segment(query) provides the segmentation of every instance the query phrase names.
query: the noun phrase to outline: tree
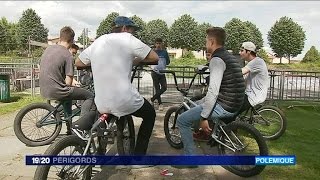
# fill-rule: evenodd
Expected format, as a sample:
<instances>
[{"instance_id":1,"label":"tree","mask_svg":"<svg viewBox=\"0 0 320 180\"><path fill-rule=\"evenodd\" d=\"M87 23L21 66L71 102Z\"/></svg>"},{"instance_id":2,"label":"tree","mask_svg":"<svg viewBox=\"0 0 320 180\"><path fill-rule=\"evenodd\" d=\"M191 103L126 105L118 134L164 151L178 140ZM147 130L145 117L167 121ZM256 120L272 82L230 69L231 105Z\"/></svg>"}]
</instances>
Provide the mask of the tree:
<instances>
[{"instance_id":1,"label":"tree","mask_svg":"<svg viewBox=\"0 0 320 180\"><path fill-rule=\"evenodd\" d=\"M208 23L203 23L199 25L198 26L199 35L198 40L198 45L197 49L200 50L205 50L206 48L205 49L206 41L206 30L211 27L212 27L212 25Z\"/></svg>"},{"instance_id":2,"label":"tree","mask_svg":"<svg viewBox=\"0 0 320 180\"><path fill-rule=\"evenodd\" d=\"M90 44L90 40L88 36L86 35L84 35L84 29L81 34L78 38L78 42L82 45L87 44L85 45L89 45ZM85 37L85 41L84 39Z\"/></svg>"},{"instance_id":3,"label":"tree","mask_svg":"<svg viewBox=\"0 0 320 180\"><path fill-rule=\"evenodd\" d=\"M313 62L320 62L320 55L319 51L314 47L316 46L312 46L307 52L304 57L302 61L302 62L306 63Z\"/></svg>"},{"instance_id":4,"label":"tree","mask_svg":"<svg viewBox=\"0 0 320 180\"><path fill-rule=\"evenodd\" d=\"M304 47L305 42L306 38L305 33L300 25L299 25L290 18L288 17L281 17L280 20L275 23L268 33L268 38L269 44L270 46L273 50L280 58L280 64L281 62L281 58L286 56L289 60L289 64L290 62L290 58L296 56L301 53Z\"/></svg>"},{"instance_id":5,"label":"tree","mask_svg":"<svg viewBox=\"0 0 320 180\"><path fill-rule=\"evenodd\" d=\"M24 11L23 10L22 17L19 19L17 32L18 36L18 40L21 45L21 47L26 48L27 46L28 40L30 35L30 39L35 41L47 43L48 31L41 22L41 17L36 14L35 10L31 9L28 9Z\"/></svg>"},{"instance_id":6,"label":"tree","mask_svg":"<svg viewBox=\"0 0 320 180\"><path fill-rule=\"evenodd\" d=\"M168 45L168 39L169 29L166 22L162 20L158 19L154 20L152 20L147 23L146 28L146 43L150 45L154 44L156 38L161 38L166 47L167 43Z\"/></svg>"},{"instance_id":7,"label":"tree","mask_svg":"<svg viewBox=\"0 0 320 180\"><path fill-rule=\"evenodd\" d=\"M111 12L113 13L108 14L106 18L103 20L102 21L99 26L96 33L96 38L100 37L102 35L106 34L111 33L112 29L112 23L114 22L115 18L119 16L119 13L115 12Z\"/></svg>"},{"instance_id":8,"label":"tree","mask_svg":"<svg viewBox=\"0 0 320 180\"><path fill-rule=\"evenodd\" d=\"M1 24L4 29L5 27L5 39L1 40L0 43L2 46L3 44L3 51L7 52L9 51L16 50L18 45L17 38L17 24L8 22L6 18L4 17L2 17L0 21L0 26Z\"/></svg>"},{"instance_id":9,"label":"tree","mask_svg":"<svg viewBox=\"0 0 320 180\"><path fill-rule=\"evenodd\" d=\"M1 54L5 52L6 52L5 49L6 46L5 45L6 34L7 34L5 27L1 24L0 25L0 52Z\"/></svg>"},{"instance_id":10,"label":"tree","mask_svg":"<svg viewBox=\"0 0 320 180\"><path fill-rule=\"evenodd\" d=\"M136 25L140 27L140 31L139 29L134 35L143 42L146 43L147 41L146 34L147 30L146 27L146 23L138 16L135 15L131 17L131 18Z\"/></svg>"},{"instance_id":11,"label":"tree","mask_svg":"<svg viewBox=\"0 0 320 180\"><path fill-rule=\"evenodd\" d=\"M250 33L251 37L249 41L253 42L256 46L257 49L259 49L263 47L263 41L262 34L259 29L259 28L256 27L256 25L249 21L245 21L247 22L244 22L245 26L246 26L250 29Z\"/></svg>"},{"instance_id":12,"label":"tree","mask_svg":"<svg viewBox=\"0 0 320 180\"><path fill-rule=\"evenodd\" d=\"M224 28L226 32L226 41L225 46L228 50L232 50L233 54L238 54L240 48L243 42L245 42L251 40L251 32L250 28L246 26L246 24L241 21L241 20L237 18L233 18L228 22L226 23Z\"/></svg>"},{"instance_id":13,"label":"tree","mask_svg":"<svg viewBox=\"0 0 320 180\"><path fill-rule=\"evenodd\" d=\"M169 42L171 47L177 48L181 48L187 50L198 50L199 44L198 38L200 37L200 33L198 29L198 24L195 20L194 18L187 14L184 14L176 20L174 22L171 27L169 31Z\"/></svg>"}]
</instances>

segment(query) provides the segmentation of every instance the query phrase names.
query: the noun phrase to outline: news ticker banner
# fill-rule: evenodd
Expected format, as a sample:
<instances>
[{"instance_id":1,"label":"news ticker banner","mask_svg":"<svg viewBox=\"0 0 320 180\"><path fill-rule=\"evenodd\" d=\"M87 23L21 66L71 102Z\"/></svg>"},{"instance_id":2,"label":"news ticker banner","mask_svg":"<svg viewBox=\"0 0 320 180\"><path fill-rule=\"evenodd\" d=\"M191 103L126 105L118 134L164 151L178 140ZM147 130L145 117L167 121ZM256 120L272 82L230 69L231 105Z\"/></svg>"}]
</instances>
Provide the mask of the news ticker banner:
<instances>
[{"instance_id":1,"label":"news ticker banner","mask_svg":"<svg viewBox=\"0 0 320 180\"><path fill-rule=\"evenodd\" d=\"M26 155L26 165L296 165L296 155L280 156L210 156L156 156L46 156L34 155L36 156Z\"/></svg>"}]
</instances>

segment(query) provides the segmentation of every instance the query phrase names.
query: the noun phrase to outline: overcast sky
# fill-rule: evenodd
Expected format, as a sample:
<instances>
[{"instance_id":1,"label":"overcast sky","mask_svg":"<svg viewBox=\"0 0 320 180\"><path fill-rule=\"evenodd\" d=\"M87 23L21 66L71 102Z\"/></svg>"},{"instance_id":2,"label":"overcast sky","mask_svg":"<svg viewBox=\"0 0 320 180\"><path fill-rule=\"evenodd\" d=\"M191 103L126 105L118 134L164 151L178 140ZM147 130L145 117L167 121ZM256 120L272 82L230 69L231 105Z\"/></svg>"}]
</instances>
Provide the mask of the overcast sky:
<instances>
[{"instance_id":1,"label":"overcast sky","mask_svg":"<svg viewBox=\"0 0 320 180\"><path fill-rule=\"evenodd\" d=\"M264 43L264 47L269 47L267 40L267 33L274 24L280 17L285 16L291 17L296 22L301 25L306 33L306 38L304 50L296 59L302 59L307 50L313 45L320 51L320 2L312 1L224 1L105 1L107 2L99 1L28 1L2 1L0 8L0 15L5 17L12 22L17 22L22 15L22 12L28 8L33 8L41 18L42 23L49 29L49 37L55 37L59 35L60 28L66 25L72 26L76 33L76 37L80 35L83 28L89 28L89 37L95 37L96 31L101 21L110 13L114 11L121 15L128 16L136 15L142 18L146 22L155 19L162 19L166 21L169 26L180 16L184 14L190 14L198 23L207 22L215 26L223 26L234 17L241 19L243 21L250 21L257 25L263 35Z\"/></svg>"}]
</instances>

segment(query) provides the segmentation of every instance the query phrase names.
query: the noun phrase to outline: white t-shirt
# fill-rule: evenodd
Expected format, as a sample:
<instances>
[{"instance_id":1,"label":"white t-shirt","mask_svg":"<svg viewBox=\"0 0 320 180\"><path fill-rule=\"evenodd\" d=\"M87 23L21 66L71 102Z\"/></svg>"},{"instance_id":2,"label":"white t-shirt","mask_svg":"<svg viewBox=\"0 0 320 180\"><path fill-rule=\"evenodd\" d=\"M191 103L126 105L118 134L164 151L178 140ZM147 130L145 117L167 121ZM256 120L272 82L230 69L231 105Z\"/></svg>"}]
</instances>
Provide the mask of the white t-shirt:
<instances>
[{"instance_id":1,"label":"white t-shirt","mask_svg":"<svg viewBox=\"0 0 320 180\"><path fill-rule=\"evenodd\" d=\"M142 107L144 100L135 87L131 83L131 73L133 61L135 57L143 59L149 54L151 48L129 33L124 32L122 33L113 33L104 35L95 40L92 44L79 55L79 59L86 65L90 63L92 68L95 93L95 101L97 108L100 113L109 113L119 117L133 113Z\"/></svg>"},{"instance_id":2,"label":"white t-shirt","mask_svg":"<svg viewBox=\"0 0 320 180\"><path fill-rule=\"evenodd\" d=\"M267 94L269 85L269 81L268 70L266 64L262 58L256 57L256 58L250 61L245 67L249 69L250 72L247 75L245 79L246 81L246 93L248 97L248 100L252 106L254 106L265 101Z\"/></svg>"}]
</instances>

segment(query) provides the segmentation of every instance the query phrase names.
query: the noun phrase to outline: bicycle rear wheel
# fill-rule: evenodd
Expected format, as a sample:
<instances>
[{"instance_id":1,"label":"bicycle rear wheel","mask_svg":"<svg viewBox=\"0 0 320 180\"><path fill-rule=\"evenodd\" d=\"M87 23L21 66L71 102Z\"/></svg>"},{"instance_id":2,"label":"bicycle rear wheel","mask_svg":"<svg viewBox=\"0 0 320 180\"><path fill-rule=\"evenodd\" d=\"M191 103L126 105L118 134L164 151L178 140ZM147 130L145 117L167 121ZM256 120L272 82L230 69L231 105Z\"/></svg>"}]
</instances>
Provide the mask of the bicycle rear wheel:
<instances>
[{"instance_id":1,"label":"bicycle rear wheel","mask_svg":"<svg viewBox=\"0 0 320 180\"><path fill-rule=\"evenodd\" d=\"M184 108L183 107L173 106L174 107L170 107L167 111L164 118L164 128L165 136L167 140L171 147L178 149L179 149L183 148L183 144L181 139L181 135L176 123L177 118L180 114L184 112Z\"/></svg>"},{"instance_id":2,"label":"bicycle rear wheel","mask_svg":"<svg viewBox=\"0 0 320 180\"><path fill-rule=\"evenodd\" d=\"M38 166L35 172L34 179L38 180L57 179L78 179L87 180L91 179L92 170L92 166L84 165L80 165L80 170L84 170L81 174L75 175L75 172L79 165L61 165L59 166L55 165L49 166L51 165L41 166L43 165L39 166ZM86 142L79 138L79 137L75 135L71 135L61 139L53 144L49 146L49 148L45 151L44 155L56 156L58 155L67 156L71 156L75 155L77 156L82 155L86 146Z\"/></svg>"},{"instance_id":3,"label":"bicycle rear wheel","mask_svg":"<svg viewBox=\"0 0 320 180\"><path fill-rule=\"evenodd\" d=\"M58 136L60 132L62 127L61 118L59 113L54 113L50 116L45 119L42 123L39 123L41 119L48 115L55 110L54 107L49 104L45 103L34 103L27 106L20 110L16 116L14 122L14 130L15 134L20 141L27 145L32 146L38 146L45 145L50 143Z\"/></svg>"},{"instance_id":4,"label":"bicycle rear wheel","mask_svg":"<svg viewBox=\"0 0 320 180\"><path fill-rule=\"evenodd\" d=\"M263 135L263 137L269 140L273 140L277 139L283 135L286 129L287 125L287 120L283 112L278 108L274 106L263 106L257 110L258 114L254 115L253 122L254 127Z\"/></svg>"},{"instance_id":5,"label":"bicycle rear wheel","mask_svg":"<svg viewBox=\"0 0 320 180\"><path fill-rule=\"evenodd\" d=\"M133 121L132 116L123 116L125 117L121 117L117 122L117 150L119 155L130 155L134 154L135 144L135 132L134 125Z\"/></svg>"},{"instance_id":6,"label":"bicycle rear wheel","mask_svg":"<svg viewBox=\"0 0 320 180\"><path fill-rule=\"evenodd\" d=\"M233 122L223 127L224 132L220 132L218 139L227 145L227 146L235 148L235 152L221 144L219 144L218 149L218 153L221 155L254 155L263 156L268 155L268 148L265 140L259 132L252 126L246 123L242 122ZM264 170L265 166L255 165L229 165L227 166L222 166L227 170L233 173L242 177L249 177L254 176L260 174Z\"/></svg>"}]
</instances>

